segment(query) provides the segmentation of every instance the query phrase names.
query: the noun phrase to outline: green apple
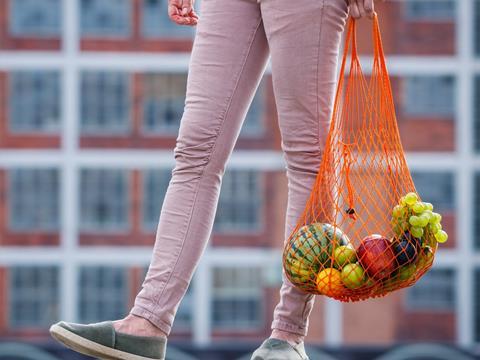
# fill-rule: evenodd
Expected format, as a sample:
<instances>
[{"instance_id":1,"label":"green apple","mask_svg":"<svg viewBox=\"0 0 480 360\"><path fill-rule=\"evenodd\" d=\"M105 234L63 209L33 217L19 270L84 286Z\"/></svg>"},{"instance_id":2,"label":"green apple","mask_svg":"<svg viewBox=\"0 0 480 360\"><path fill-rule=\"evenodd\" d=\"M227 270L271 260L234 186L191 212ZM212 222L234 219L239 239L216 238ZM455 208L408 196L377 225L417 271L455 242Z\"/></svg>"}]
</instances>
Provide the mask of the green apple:
<instances>
[{"instance_id":1,"label":"green apple","mask_svg":"<svg viewBox=\"0 0 480 360\"><path fill-rule=\"evenodd\" d=\"M360 264L355 263L353 264L348 264L344 266L341 273L341 277L342 281L347 288L352 289L356 289L364 285L366 279L364 270Z\"/></svg>"},{"instance_id":2,"label":"green apple","mask_svg":"<svg viewBox=\"0 0 480 360\"><path fill-rule=\"evenodd\" d=\"M353 263L356 262L357 258L355 249L352 246L348 245L343 245L335 248L334 255L334 267L339 268L341 268L347 264Z\"/></svg>"}]
</instances>

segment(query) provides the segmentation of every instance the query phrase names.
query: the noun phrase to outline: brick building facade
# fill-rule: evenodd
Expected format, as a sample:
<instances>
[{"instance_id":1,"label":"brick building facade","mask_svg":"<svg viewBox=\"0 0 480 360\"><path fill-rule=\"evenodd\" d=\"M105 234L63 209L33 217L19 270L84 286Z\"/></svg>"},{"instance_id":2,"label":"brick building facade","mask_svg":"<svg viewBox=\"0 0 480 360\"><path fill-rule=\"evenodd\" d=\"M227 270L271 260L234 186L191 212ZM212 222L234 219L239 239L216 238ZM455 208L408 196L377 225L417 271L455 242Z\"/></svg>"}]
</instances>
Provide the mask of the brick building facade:
<instances>
[{"instance_id":1,"label":"brick building facade","mask_svg":"<svg viewBox=\"0 0 480 360\"><path fill-rule=\"evenodd\" d=\"M195 30L172 25L166 15L166 0L0 0L0 227L0 338L17 340L48 339L48 325L61 318L86 323L125 316L141 284L151 253L159 213L173 163L173 149L183 108L188 59ZM390 1L378 5L401 136L419 192L441 210L450 239L440 252L433 270L413 288L397 292L379 300L344 305L318 297L310 322L309 343L320 345L359 345L388 346L398 342L429 341L474 346L480 337L477 295L480 291L478 247L480 240L474 231L480 222L474 210L478 200L478 145L476 141L478 117L473 99L477 92L476 35L463 39L466 32L476 30L479 8L476 0ZM279 274L287 189L270 71L266 72L251 107L225 175L211 241L178 314L171 340L206 345L239 339L258 342L268 334L273 309L278 300ZM363 20L359 31L359 48L367 64L371 47L369 21ZM466 257L464 265L457 260Z\"/></svg>"}]
</instances>

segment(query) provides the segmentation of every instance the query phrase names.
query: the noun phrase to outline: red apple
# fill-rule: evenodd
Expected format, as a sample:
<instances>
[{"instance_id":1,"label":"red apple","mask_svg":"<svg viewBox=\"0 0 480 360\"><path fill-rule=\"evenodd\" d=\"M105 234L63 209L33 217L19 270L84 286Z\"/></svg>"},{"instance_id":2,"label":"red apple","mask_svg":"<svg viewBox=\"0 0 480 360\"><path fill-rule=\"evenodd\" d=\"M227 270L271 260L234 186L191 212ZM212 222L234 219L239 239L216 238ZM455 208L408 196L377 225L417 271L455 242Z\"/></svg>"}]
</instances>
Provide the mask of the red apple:
<instances>
[{"instance_id":1,"label":"red apple","mask_svg":"<svg viewBox=\"0 0 480 360\"><path fill-rule=\"evenodd\" d=\"M388 277L396 269L395 254L392 248L391 242L386 238L377 234L367 236L363 239L357 250L357 253L359 261L367 273L374 279L379 280Z\"/></svg>"}]
</instances>

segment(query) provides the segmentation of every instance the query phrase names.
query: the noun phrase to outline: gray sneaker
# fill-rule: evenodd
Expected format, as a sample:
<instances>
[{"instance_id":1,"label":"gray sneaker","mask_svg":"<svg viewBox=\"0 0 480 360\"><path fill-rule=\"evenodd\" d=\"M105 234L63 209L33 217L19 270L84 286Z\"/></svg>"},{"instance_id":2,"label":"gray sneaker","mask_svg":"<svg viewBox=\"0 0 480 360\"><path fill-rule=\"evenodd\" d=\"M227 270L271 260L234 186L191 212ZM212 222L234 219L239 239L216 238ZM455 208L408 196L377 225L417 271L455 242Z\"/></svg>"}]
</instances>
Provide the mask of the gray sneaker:
<instances>
[{"instance_id":1,"label":"gray sneaker","mask_svg":"<svg viewBox=\"0 0 480 360\"><path fill-rule=\"evenodd\" d=\"M116 332L111 321L106 321L87 325L71 323L62 321L51 326L50 330L51 336L71 349L83 354L103 359L140 360L164 360L167 339L162 337L155 337L137 336Z\"/></svg>"},{"instance_id":2,"label":"gray sneaker","mask_svg":"<svg viewBox=\"0 0 480 360\"><path fill-rule=\"evenodd\" d=\"M271 338L265 340L259 348L252 354L251 360L309 360L309 359L305 351L304 344L303 342L295 346L290 345L287 341Z\"/></svg>"}]
</instances>

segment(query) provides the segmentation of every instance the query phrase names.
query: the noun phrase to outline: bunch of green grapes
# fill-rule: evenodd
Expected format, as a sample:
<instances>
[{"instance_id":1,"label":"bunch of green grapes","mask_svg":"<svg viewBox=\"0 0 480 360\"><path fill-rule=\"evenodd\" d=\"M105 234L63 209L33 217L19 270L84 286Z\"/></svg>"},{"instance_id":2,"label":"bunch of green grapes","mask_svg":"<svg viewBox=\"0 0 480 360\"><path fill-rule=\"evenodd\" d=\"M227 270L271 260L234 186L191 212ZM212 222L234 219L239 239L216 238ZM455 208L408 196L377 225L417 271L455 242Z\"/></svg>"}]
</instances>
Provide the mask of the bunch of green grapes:
<instances>
[{"instance_id":1,"label":"bunch of green grapes","mask_svg":"<svg viewBox=\"0 0 480 360\"><path fill-rule=\"evenodd\" d=\"M434 235L437 242L442 243L446 242L448 238L448 234L442 229L441 221L442 217L439 213L433 212L433 204L426 202L420 202L416 193L410 192L401 198L398 205L393 208L392 215L392 223L394 231L398 236L408 230L412 236L421 239L424 235L426 230L430 230Z\"/></svg>"}]
</instances>

